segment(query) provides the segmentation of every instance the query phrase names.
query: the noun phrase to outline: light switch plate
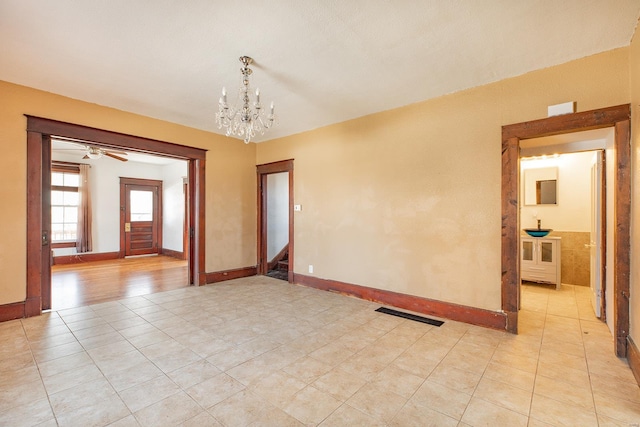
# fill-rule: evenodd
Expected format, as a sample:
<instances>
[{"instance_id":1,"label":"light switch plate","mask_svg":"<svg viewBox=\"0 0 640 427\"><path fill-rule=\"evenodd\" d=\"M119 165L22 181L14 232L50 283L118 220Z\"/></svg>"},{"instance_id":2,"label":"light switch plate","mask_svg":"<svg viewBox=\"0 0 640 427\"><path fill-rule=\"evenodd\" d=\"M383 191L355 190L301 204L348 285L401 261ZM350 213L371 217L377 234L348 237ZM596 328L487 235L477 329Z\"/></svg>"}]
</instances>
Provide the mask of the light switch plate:
<instances>
[{"instance_id":1,"label":"light switch plate","mask_svg":"<svg viewBox=\"0 0 640 427\"><path fill-rule=\"evenodd\" d=\"M294 211L301 211L301 205L297 204L299 205L294 205Z\"/></svg>"}]
</instances>

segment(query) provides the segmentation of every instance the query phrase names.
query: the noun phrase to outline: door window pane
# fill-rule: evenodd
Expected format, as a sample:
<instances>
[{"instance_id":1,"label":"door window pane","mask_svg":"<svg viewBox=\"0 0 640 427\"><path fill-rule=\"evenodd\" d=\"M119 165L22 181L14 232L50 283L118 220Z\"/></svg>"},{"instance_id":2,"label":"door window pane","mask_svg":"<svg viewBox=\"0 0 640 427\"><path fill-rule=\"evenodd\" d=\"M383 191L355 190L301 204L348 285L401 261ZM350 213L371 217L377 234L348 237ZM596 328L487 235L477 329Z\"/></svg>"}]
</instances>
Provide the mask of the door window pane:
<instances>
[{"instance_id":1,"label":"door window pane","mask_svg":"<svg viewBox=\"0 0 640 427\"><path fill-rule=\"evenodd\" d=\"M147 221L153 221L153 191L130 190L130 222Z\"/></svg>"}]
</instances>

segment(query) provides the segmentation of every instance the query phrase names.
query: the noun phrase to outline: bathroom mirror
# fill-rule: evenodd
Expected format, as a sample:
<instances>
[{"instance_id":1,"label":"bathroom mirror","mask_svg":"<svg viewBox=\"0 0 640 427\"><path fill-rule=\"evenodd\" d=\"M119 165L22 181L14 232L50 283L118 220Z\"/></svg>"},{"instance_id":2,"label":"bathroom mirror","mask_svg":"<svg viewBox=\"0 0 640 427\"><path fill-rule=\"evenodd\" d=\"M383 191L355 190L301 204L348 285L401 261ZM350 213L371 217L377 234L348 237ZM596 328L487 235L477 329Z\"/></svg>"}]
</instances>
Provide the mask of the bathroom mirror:
<instances>
[{"instance_id":1,"label":"bathroom mirror","mask_svg":"<svg viewBox=\"0 0 640 427\"><path fill-rule=\"evenodd\" d=\"M557 205L557 179L558 171L556 167L549 168L527 169L524 172L524 205Z\"/></svg>"}]
</instances>

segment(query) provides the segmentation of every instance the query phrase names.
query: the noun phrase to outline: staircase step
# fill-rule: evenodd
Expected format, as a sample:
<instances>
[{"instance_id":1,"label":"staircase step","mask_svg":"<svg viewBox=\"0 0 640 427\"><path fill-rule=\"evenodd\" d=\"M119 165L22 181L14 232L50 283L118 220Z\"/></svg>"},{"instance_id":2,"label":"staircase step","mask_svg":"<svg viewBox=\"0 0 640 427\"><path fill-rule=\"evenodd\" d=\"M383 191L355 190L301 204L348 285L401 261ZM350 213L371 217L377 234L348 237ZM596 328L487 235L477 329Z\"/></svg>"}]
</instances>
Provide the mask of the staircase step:
<instances>
[{"instance_id":1,"label":"staircase step","mask_svg":"<svg viewBox=\"0 0 640 427\"><path fill-rule=\"evenodd\" d=\"M288 271L289 269L289 265L288 260L281 260L283 261L279 261L277 265L278 270L284 271Z\"/></svg>"}]
</instances>

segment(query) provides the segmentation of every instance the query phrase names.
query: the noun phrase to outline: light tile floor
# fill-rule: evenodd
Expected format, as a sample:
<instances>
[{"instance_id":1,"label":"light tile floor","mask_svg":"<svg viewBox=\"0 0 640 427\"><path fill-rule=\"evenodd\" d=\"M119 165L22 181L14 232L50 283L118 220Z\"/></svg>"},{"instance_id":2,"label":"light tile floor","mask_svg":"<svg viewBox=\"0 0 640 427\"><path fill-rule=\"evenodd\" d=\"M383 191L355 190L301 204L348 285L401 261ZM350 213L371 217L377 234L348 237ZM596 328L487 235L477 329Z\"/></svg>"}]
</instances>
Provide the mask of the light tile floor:
<instances>
[{"instance_id":1,"label":"light tile floor","mask_svg":"<svg viewBox=\"0 0 640 427\"><path fill-rule=\"evenodd\" d=\"M523 306L520 315L521 332L518 336L450 321L439 328L374 312L375 304L259 276L196 288L187 288L46 314L40 317L0 323L0 426L246 426L250 425L295 426L626 426L640 424L640 391L625 361L613 357L611 336L605 325L592 317L587 288L565 286L559 291L536 285L522 286Z\"/></svg>"}]
</instances>

